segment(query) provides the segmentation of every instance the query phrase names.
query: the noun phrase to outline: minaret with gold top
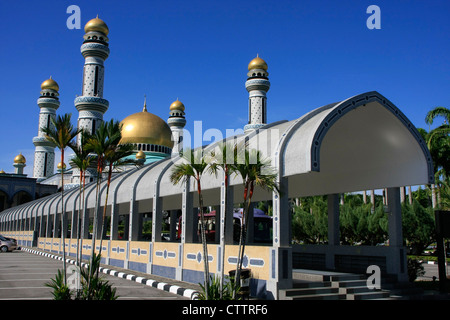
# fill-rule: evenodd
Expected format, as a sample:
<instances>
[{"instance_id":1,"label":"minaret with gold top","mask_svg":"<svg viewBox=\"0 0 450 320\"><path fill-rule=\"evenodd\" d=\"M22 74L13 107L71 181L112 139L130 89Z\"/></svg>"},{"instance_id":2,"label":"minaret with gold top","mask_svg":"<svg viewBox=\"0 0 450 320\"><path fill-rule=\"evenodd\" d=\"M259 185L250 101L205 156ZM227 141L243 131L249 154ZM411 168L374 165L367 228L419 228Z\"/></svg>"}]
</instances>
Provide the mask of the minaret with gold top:
<instances>
[{"instance_id":1,"label":"minaret with gold top","mask_svg":"<svg viewBox=\"0 0 450 320\"><path fill-rule=\"evenodd\" d=\"M172 151L172 156L178 155L183 148L183 131L186 124L185 113L185 108L184 104L177 99L177 100L173 102L170 106L170 116L167 122L171 129L172 133L172 140L174 144Z\"/></svg>"},{"instance_id":2,"label":"minaret with gold top","mask_svg":"<svg viewBox=\"0 0 450 320\"><path fill-rule=\"evenodd\" d=\"M79 112L78 121L78 129L87 129L89 133L94 133L103 120L103 116L109 106L109 101L103 98L104 80L104 62L109 55L108 35L109 30L105 22L97 17L86 23L84 28L85 32L84 41L81 47L81 52L85 60L83 75L82 91L82 95L75 98L75 106ZM77 140L78 146L81 142L80 139L81 133Z\"/></svg>"},{"instance_id":3,"label":"minaret with gold top","mask_svg":"<svg viewBox=\"0 0 450 320\"><path fill-rule=\"evenodd\" d=\"M265 61L257 55L248 65L248 72L247 74L248 78L245 84L246 88L249 93L249 119L248 124L244 126L244 131L249 132L257 129L263 126L267 123L267 99L266 94L270 87L270 84L267 71L268 67Z\"/></svg>"},{"instance_id":4,"label":"minaret with gold top","mask_svg":"<svg viewBox=\"0 0 450 320\"><path fill-rule=\"evenodd\" d=\"M48 128L52 126L51 118L55 119L56 111L60 107L59 94L59 87L56 81L51 78L51 75L50 78L44 81L41 85L40 97L38 98L37 103L40 109L38 135L32 139L35 146L33 173L33 177L38 179L39 181L48 177L54 173L55 154L54 150L55 146L46 139L42 128Z\"/></svg>"}]
</instances>

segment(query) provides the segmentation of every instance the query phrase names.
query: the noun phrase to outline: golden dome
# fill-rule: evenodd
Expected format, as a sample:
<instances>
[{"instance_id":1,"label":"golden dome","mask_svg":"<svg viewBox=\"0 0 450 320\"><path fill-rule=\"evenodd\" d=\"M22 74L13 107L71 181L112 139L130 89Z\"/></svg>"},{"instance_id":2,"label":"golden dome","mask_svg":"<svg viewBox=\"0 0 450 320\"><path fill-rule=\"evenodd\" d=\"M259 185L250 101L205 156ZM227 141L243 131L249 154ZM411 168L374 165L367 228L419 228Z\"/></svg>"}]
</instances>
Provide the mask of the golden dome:
<instances>
[{"instance_id":1,"label":"golden dome","mask_svg":"<svg viewBox=\"0 0 450 320\"><path fill-rule=\"evenodd\" d=\"M142 150L138 152L135 157L139 160L140 159L145 159L145 154Z\"/></svg>"},{"instance_id":2,"label":"golden dome","mask_svg":"<svg viewBox=\"0 0 450 320\"><path fill-rule=\"evenodd\" d=\"M172 133L170 128L164 120L157 116L147 111L146 107L145 105L143 111L130 115L121 121L122 127L122 136L121 143L126 143L149 144L165 146L169 148L173 148Z\"/></svg>"},{"instance_id":3,"label":"golden dome","mask_svg":"<svg viewBox=\"0 0 450 320\"><path fill-rule=\"evenodd\" d=\"M66 165L64 162L61 166L61 161L59 164L58 162L57 169L59 170L63 169L64 171L66 169Z\"/></svg>"},{"instance_id":4,"label":"golden dome","mask_svg":"<svg viewBox=\"0 0 450 320\"><path fill-rule=\"evenodd\" d=\"M184 104L177 99L177 100L173 102L170 106L170 110L172 111L176 110L183 111L184 113L185 108Z\"/></svg>"},{"instance_id":5,"label":"golden dome","mask_svg":"<svg viewBox=\"0 0 450 320\"><path fill-rule=\"evenodd\" d=\"M14 163L18 164L21 163L19 164L24 164L26 163L26 159L21 153L14 158Z\"/></svg>"},{"instance_id":6,"label":"golden dome","mask_svg":"<svg viewBox=\"0 0 450 320\"><path fill-rule=\"evenodd\" d=\"M265 61L262 59L257 55L257 57L250 61L249 66L248 64L248 69L249 71L253 69L263 69L263 70L267 71L268 67Z\"/></svg>"},{"instance_id":7,"label":"golden dome","mask_svg":"<svg viewBox=\"0 0 450 320\"><path fill-rule=\"evenodd\" d=\"M59 91L59 87L56 81L52 79L51 75L50 78L41 83L41 90L47 89L51 89L57 91Z\"/></svg>"},{"instance_id":8,"label":"golden dome","mask_svg":"<svg viewBox=\"0 0 450 320\"><path fill-rule=\"evenodd\" d=\"M0 171L0 174L5 174L5 172L2 168Z\"/></svg>"},{"instance_id":9,"label":"golden dome","mask_svg":"<svg viewBox=\"0 0 450 320\"><path fill-rule=\"evenodd\" d=\"M100 32L106 35L107 36L109 32L109 31L108 27L104 21L98 18L98 14L97 17L88 21L84 28L86 34L87 33L91 31L95 31Z\"/></svg>"}]
</instances>

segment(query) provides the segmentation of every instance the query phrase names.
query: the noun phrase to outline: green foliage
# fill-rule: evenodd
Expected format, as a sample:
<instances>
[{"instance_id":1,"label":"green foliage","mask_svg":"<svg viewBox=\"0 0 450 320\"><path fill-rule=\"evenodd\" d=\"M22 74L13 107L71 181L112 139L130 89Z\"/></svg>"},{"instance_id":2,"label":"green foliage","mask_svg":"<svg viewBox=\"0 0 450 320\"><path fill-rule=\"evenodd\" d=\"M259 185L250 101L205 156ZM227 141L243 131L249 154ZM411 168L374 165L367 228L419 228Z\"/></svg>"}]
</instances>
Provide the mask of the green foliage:
<instances>
[{"instance_id":1,"label":"green foliage","mask_svg":"<svg viewBox=\"0 0 450 320\"><path fill-rule=\"evenodd\" d=\"M64 284L63 272L59 269L55 279L51 279L51 282L44 284L47 286L53 288L53 293L54 300L71 300L73 295L75 300L115 300L119 297L116 294L116 288L113 288L109 281L102 279L99 275L99 271L101 256L94 253L91 262L87 268L81 268L80 272L81 278L81 289L76 292L72 292L68 286Z\"/></svg>"},{"instance_id":2,"label":"green foliage","mask_svg":"<svg viewBox=\"0 0 450 320\"><path fill-rule=\"evenodd\" d=\"M434 241L435 237L435 232L434 213L432 208L423 206L414 198L412 206L407 203L402 204L402 219L403 235L407 245L411 247L413 255L422 253L424 249Z\"/></svg>"},{"instance_id":3,"label":"green foliage","mask_svg":"<svg viewBox=\"0 0 450 320\"><path fill-rule=\"evenodd\" d=\"M99 270L101 258L101 254L96 254L94 253L91 259L91 263L89 264L87 268L80 270L81 276L81 286L82 288L78 294L77 299L82 300L115 300L119 297L116 294L116 288L113 288L109 281L102 279L99 275Z\"/></svg>"},{"instance_id":4,"label":"green foliage","mask_svg":"<svg viewBox=\"0 0 450 320\"><path fill-rule=\"evenodd\" d=\"M302 207L298 206L294 207L293 226L292 224L294 238L308 244L316 244L327 240L327 201L322 197L309 197L305 199Z\"/></svg>"},{"instance_id":5,"label":"green foliage","mask_svg":"<svg viewBox=\"0 0 450 320\"><path fill-rule=\"evenodd\" d=\"M408 274L408 278L410 282L414 282L417 278L417 277L422 276L425 274L424 268L422 264L422 263L415 259L409 258L407 260Z\"/></svg>"},{"instance_id":6,"label":"green foliage","mask_svg":"<svg viewBox=\"0 0 450 320\"><path fill-rule=\"evenodd\" d=\"M72 294L69 288L65 283L64 285L64 275L62 271L58 269L55 279L50 279L52 280L44 285L53 289L52 295L54 300L71 300L71 294Z\"/></svg>"},{"instance_id":7,"label":"green foliage","mask_svg":"<svg viewBox=\"0 0 450 320\"><path fill-rule=\"evenodd\" d=\"M224 284L221 291L220 284L220 279L217 275L213 278L211 275L208 289L208 295L204 286L200 283L201 291L198 296L198 300L233 300L233 284L230 280ZM239 291L239 288L236 290Z\"/></svg>"}]
</instances>

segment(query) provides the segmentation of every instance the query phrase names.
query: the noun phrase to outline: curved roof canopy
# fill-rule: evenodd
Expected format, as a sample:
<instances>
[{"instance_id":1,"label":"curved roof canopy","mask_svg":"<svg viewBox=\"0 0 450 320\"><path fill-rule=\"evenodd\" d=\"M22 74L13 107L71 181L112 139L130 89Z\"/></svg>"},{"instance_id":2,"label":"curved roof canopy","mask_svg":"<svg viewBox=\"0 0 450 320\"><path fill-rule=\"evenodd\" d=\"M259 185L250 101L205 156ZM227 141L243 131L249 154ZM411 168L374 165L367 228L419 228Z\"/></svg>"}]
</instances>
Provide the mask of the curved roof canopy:
<instances>
[{"instance_id":1,"label":"curved roof canopy","mask_svg":"<svg viewBox=\"0 0 450 320\"><path fill-rule=\"evenodd\" d=\"M297 119L269 124L255 131L236 137L238 139L247 139L251 147L258 147L262 153L271 159L273 167L277 170L279 179L287 179L289 198L414 185L428 184L434 182L433 166L430 154L425 143L414 126L398 108L376 91L358 95L337 103L333 103L314 110ZM139 168L123 172L115 176L110 186L109 204L117 204L120 213L128 213L133 202L139 212L149 212L154 198L163 197L162 210L181 209L183 185L172 185L169 178L172 166L180 160L178 156L145 165ZM60 196L56 194L3 212L0 216L14 216L18 213L28 214L38 207L45 215L61 211ZM218 205L220 200L221 174L217 177L205 175L202 180L205 205ZM72 211L74 206L78 207L78 191L76 188L65 194L66 211ZM229 184L234 185L235 202L239 202L242 197L242 182L234 176ZM93 208L95 204L95 183L91 183L87 188L86 194L88 207ZM271 199L273 194L256 190L253 199L257 201ZM204 147L204 151L213 149L218 143ZM102 204L105 200L105 182L103 185ZM191 192L196 189L191 180Z\"/></svg>"}]
</instances>

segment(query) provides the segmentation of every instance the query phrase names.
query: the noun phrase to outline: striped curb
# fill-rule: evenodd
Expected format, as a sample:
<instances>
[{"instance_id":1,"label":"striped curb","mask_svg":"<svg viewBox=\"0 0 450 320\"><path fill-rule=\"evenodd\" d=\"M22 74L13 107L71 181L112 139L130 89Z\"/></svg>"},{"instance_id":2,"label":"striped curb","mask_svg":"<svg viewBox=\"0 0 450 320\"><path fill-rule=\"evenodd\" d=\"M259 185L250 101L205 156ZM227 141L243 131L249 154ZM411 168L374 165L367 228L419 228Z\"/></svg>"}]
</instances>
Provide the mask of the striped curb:
<instances>
[{"instance_id":1,"label":"striped curb","mask_svg":"<svg viewBox=\"0 0 450 320\"><path fill-rule=\"evenodd\" d=\"M120 278L121 278L150 286L160 290L166 291L175 294L185 297L189 298L192 300L197 300L199 292L195 290L183 288L178 286L138 276L103 267L99 267L99 272ZM60 256L54 255L50 253L35 250L23 247L22 246L20 250L39 255L51 258L62 261L64 259ZM71 264L75 264L77 262L75 260L66 258L66 262ZM88 264L82 261L81 266L87 269Z\"/></svg>"}]
</instances>

